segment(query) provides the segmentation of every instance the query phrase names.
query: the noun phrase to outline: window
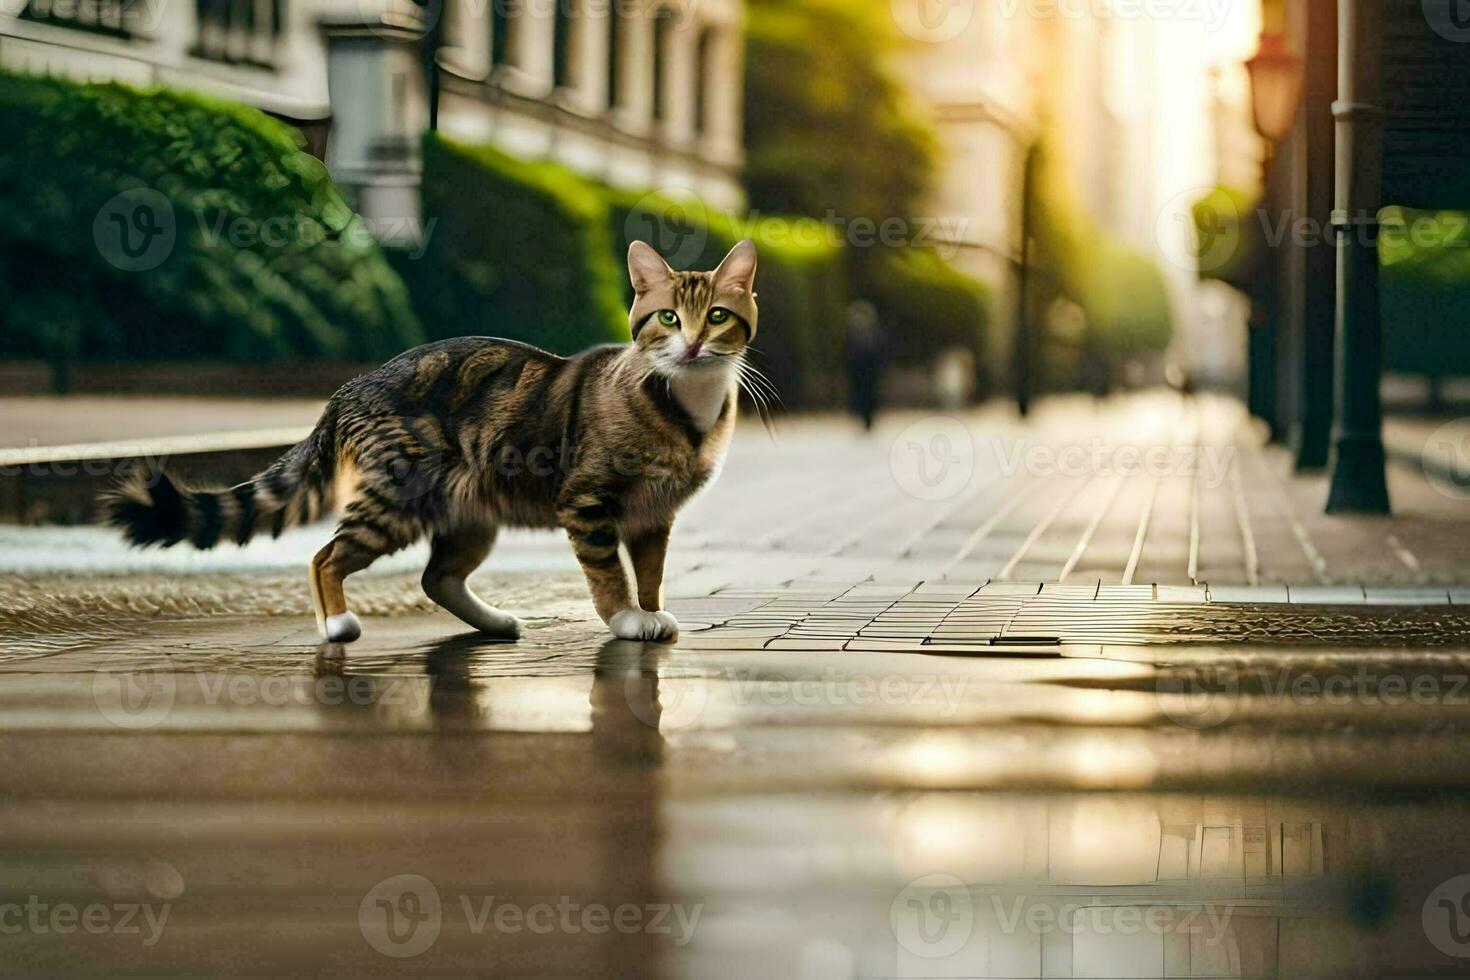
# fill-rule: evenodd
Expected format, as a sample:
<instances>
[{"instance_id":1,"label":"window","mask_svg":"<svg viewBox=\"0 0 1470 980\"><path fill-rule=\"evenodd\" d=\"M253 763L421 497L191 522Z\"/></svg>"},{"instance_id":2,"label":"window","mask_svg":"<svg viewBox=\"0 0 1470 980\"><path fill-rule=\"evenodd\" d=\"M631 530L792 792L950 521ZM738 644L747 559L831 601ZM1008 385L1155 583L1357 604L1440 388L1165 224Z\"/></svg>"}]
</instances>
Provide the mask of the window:
<instances>
[{"instance_id":1,"label":"window","mask_svg":"<svg viewBox=\"0 0 1470 980\"><path fill-rule=\"evenodd\" d=\"M135 7L142 7L136 0L91 0L85 3L78 0L28 0L18 15L24 19L118 37L130 37L133 33L130 24L136 12Z\"/></svg>"},{"instance_id":2,"label":"window","mask_svg":"<svg viewBox=\"0 0 1470 980\"><path fill-rule=\"evenodd\" d=\"M282 32L285 19L284 0L196 0L196 39L191 53L195 56L223 62L268 66L272 64L274 50Z\"/></svg>"},{"instance_id":3,"label":"window","mask_svg":"<svg viewBox=\"0 0 1470 980\"><path fill-rule=\"evenodd\" d=\"M612 4L608 24L607 73L607 104L609 109L614 109L622 105L622 52L625 39L626 19L619 11L620 4Z\"/></svg>"},{"instance_id":4,"label":"window","mask_svg":"<svg viewBox=\"0 0 1470 980\"><path fill-rule=\"evenodd\" d=\"M663 7L654 13L653 90L653 114L655 121L666 122L669 116L669 102L667 88L668 64L676 18L673 10L668 7Z\"/></svg>"},{"instance_id":5,"label":"window","mask_svg":"<svg viewBox=\"0 0 1470 980\"><path fill-rule=\"evenodd\" d=\"M715 70L714 59L716 48L716 36L714 28L706 28L701 33L698 41L695 86L695 118L694 127L696 134L703 135L707 132L708 118L708 110L707 103L710 93Z\"/></svg>"},{"instance_id":6,"label":"window","mask_svg":"<svg viewBox=\"0 0 1470 980\"><path fill-rule=\"evenodd\" d=\"M502 65L509 63L510 47L510 34L514 0L489 0L491 19L491 67Z\"/></svg>"},{"instance_id":7,"label":"window","mask_svg":"<svg viewBox=\"0 0 1470 980\"><path fill-rule=\"evenodd\" d=\"M575 9L579 0L555 0L554 20L553 79L555 88L569 88L574 86L576 81L572 72L574 29L581 10Z\"/></svg>"}]
</instances>

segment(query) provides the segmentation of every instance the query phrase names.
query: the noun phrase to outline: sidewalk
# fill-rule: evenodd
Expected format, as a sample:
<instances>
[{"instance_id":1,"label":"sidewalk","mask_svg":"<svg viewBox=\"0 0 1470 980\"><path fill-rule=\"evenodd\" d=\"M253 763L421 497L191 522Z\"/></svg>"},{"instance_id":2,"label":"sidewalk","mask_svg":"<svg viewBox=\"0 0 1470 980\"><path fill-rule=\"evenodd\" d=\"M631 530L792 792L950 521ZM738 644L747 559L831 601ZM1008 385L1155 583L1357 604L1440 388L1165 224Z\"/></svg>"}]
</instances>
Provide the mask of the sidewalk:
<instances>
[{"instance_id":1,"label":"sidewalk","mask_svg":"<svg viewBox=\"0 0 1470 980\"><path fill-rule=\"evenodd\" d=\"M1430 477L1413 461L1436 424L1420 419L1389 422L1391 518L1325 516L1326 476L1295 476L1285 449L1266 446L1238 403L1214 396L1187 401L1171 393L1150 392L1097 403L1082 397L1048 399L1024 425L1002 404L954 417L907 412L887 416L869 437L844 418L800 417L781 421L776 442L747 418L720 481L680 515L670 562L670 587L692 597L731 587L775 587L790 583L913 585L932 581L1053 583L1074 586L1210 586L1212 599L1251 597L1264 601L1450 600L1446 589L1470 584L1470 501L1450 483ZM10 443L48 444L181 435L226 443L269 429L283 440L313 422L320 403L209 399L0 399ZM509 535L489 566L573 571L558 535ZM309 556L323 533L312 532L294 549L272 548L271 561L279 567ZM87 541L106 567L109 536L80 529L51 541ZM238 556L248 568L265 543ZM261 444L252 457L268 458L275 450ZM168 571L171 555L149 566ZM119 551L117 569L132 567Z\"/></svg>"},{"instance_id":2,"label":"sidewalk","mask_svg":"<svg viewBox=\"0 0 1470 980\"><path fill-rule=\"evenodd\" d=\"M1420 910L1464 905L1470 795L1470 610L1464 603L1465 507L1408 464L1394 463L1395 518L1323 518L1324 479L1291 477L1284 452L1263 448L1233 403L1152 393L1108 402L1052 400L1024 427L999 406L962 417L894 415L871 437L841 418L788 420L777 445L746 423L722 479L680 517L669 562L669 605L683 625L676 644L616 642L596 619L566 541L557 533L507 533L473 586L528 622L518 644L486 644L422 596L422 545L349 580L366 632L351 648L318 642L303 571L331 527L311 526L237 550L128 552L102 527L0 527L0 857L25 895L58 907L143 902L169 930L154 946L130 936L29 931L13 937L13 961L32 972L230 973L248 958L256 972L305 973L329 955L335 971L375 976L410 961L384 958L381 908L432 914L434 941L412 963L420 973L606 973L648 976L1359 976L1367 969L1448 976L1465 946ZM688 930L526 929L534 909L681 910ZM1165 909L1214 923L1211 934L1115 930L1110 910ZM499 928L488 901L527 914L517 930Z\"/></svg>"}]
</instances>

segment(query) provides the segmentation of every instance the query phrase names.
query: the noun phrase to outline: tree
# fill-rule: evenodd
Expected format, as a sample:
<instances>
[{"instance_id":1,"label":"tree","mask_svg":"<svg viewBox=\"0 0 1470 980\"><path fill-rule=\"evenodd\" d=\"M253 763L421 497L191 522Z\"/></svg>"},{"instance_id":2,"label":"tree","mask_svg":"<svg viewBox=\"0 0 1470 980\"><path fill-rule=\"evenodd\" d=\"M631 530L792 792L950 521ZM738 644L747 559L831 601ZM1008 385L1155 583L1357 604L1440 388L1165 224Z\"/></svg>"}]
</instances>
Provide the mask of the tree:
<instances>
[{"instance_id":1,"label":"tree","mask_svg":"<svg viewBox=\"0 0 1470 980\"><path fill-rule=\"evenodd\" d=\"M256 110L193 93L0 74L0 211L7 219L0 227L0 355L52 359L217 359L253 361L321 357L369 360L392 355L423 338L405 288L362 221L347 205L322 163L303 152L300 133Z\"/></svg>"},{"instance_id":2,"label":"tree","mask_svg":"<svg viewBox=\"0 0 1470 980\"><path fill-rule=\"evenodd\" d=\"M868 0L753 0L749 5L746 83L746 182L751 208L764 212L808 215L845 221L912 217L933 176L936 152L934 135L908 104L903 87L888 68L895 44L886 3L876 4Z\"/></svg>"}]
</instances>

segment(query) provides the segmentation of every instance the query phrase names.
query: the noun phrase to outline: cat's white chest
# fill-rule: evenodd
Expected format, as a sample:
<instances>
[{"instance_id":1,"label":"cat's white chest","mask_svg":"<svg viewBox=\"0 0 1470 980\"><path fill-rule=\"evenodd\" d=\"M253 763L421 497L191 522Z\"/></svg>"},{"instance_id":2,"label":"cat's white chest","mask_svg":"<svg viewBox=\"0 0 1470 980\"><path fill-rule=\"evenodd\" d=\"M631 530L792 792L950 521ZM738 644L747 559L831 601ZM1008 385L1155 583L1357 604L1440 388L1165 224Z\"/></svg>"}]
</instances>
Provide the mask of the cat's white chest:
<instances>
[{"instance_id":1,"label":"cat's white chest","mask_svg":"<svg viewBox=\"0 0 1470 980\"><path fill-rule=\"evenodd\" d=\"M691 372L684 372L671 380L670 386L673 396L701 432L708 432L719 419L734 386L733 369L715 368Z\"/></svg>"}]
</instances>

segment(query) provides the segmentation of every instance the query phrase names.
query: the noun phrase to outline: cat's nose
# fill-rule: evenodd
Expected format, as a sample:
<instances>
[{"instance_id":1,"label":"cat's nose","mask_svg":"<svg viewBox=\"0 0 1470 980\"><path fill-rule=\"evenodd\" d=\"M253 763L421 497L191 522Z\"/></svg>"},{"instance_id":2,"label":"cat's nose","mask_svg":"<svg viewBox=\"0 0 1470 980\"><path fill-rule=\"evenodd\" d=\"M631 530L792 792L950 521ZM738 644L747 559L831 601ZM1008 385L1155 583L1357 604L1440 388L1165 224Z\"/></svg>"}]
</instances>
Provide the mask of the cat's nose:
<instances>
[{"instance_id":1,"label":"cat's nose","mask_svg":"<svg viewBox=\"0 0 1470 980\"><path fill-rule=\"evenodd\" d=\"M684 359L690 362L698 356L702 349L703 339L699 338L689 343L686 348Z\"/></svg>"}]
</instances>

